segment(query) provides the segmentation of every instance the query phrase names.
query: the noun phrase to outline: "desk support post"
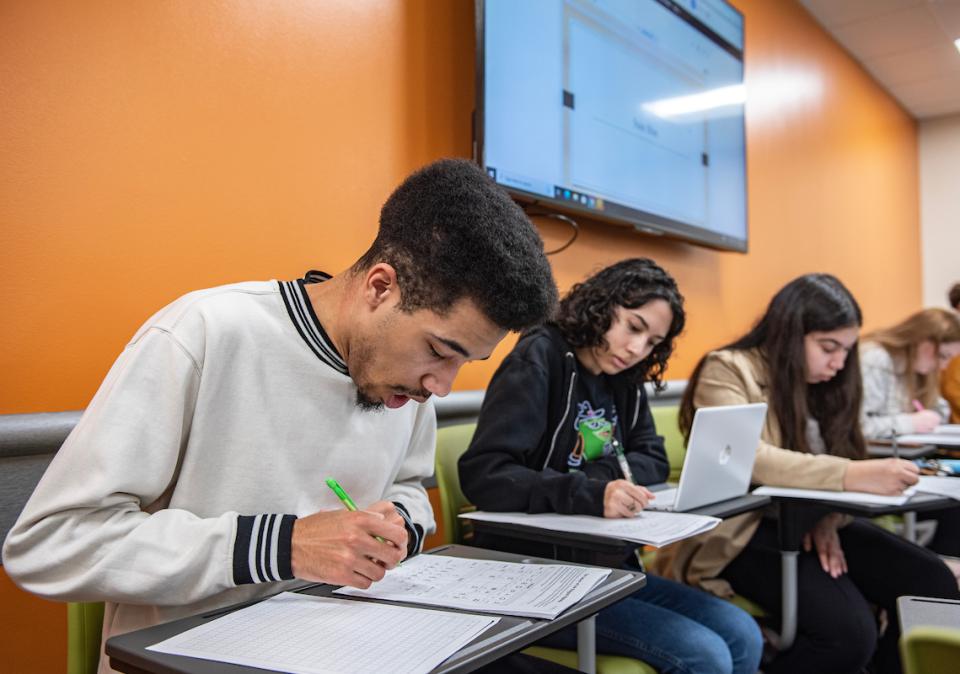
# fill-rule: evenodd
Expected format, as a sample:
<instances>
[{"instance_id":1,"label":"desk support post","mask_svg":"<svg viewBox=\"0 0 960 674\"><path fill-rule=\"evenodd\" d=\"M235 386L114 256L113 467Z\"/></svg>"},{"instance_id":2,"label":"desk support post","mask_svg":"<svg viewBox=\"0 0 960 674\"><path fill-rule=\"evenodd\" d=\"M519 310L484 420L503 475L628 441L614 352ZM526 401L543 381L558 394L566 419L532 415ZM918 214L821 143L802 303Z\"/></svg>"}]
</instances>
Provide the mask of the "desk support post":
<instances>
[{"instance_id":1,"label":"desk support post","mask_svg":"<svg viewBox=\"0 0 960 674\"><path fill-rule=\"evenodd\" d=\"M592 616L577 623L577 639L578 669L587 674L595 674L596 668L596 639L595 628L596 616Z\"/></svg>"},{"instance_id":2,"label":"desk support post","mask_svg":"<svg viewBox=\"0 0 960 674\"><path fill-rule=\"evenodd\" d=\"M798 559L802 536L800 525L800 506L791 503L789 499L783 499L778 502L779 517L778 528L781 556L781 596L782 602L779 650L787 650L792 646L796 635L798 620Z\"/></svg>"},{"instance_id":3,"label":"desk support post","mask_svg":"<svg viewBox=\"0 0 960 674\"><path fill-rule=\"evenodd\" d=\"M906 540L915 543L917 542L917 530L916 532L917 514L915 511L907 511L902 514L904 528L903 535Z\"/></svg>"},{"instance_id":4,"label":"desk support post","mask_svg":"<svg viewBox=\"0 0 960 674\"><path fill-rule=\"evenodd\" d=\"M797 572L798 551L781 551L781 558L782 568L781 575L782 585L781 589L782 597L782 623L780 635L780 650L788 650L792 645L796 636L797 624L798 597Z\"/></svg>"}]
</instances>

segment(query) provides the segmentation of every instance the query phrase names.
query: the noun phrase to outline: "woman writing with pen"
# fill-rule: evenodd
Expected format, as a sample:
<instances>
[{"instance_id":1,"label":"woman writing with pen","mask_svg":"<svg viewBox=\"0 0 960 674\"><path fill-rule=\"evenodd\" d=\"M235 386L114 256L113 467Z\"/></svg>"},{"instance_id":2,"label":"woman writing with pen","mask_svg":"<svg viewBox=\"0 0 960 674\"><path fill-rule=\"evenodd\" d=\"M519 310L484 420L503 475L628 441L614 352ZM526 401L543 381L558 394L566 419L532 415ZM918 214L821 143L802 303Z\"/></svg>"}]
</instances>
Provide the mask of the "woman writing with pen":
<instances>
[{"instance_id":1,"label":"woman writing with pen","mask_svg":"<svg viewBox=\"0 0 960 674\"><path fill-rule=\"evenodd\" d=\"M862 396L858 343L863 314L853 295L834 275L808 273L789 282L775 294L764 313L746 334L704 356L690 375L680 410L680 428L688 435L696 409L721 405L767 402L768 411L752 474L753 483L777 487L898 494L917 481L917 466L900 459L868 459L858 417ZM803 549L796 558L798 597L796 640L763 667L766 674L863 672L866 667L879 674L899 674L897 596L908 595L959 598L957 584L946 565L934 554L865 520L855 520L820 506L803 509L797 525L803 534ZM728 597L735 592L757 603L774 617L782 613L781 552L776 510L765 513L753 512L726 519L711 532L679 542L657 554L657 564L663 573ZM878 629L874 606L883 607L888 617L886 629Z\"/></svg>"},{"instance_id":2,"label":"woman writing with pen","mask_svg":"<svg viewBox=\"0 0 960 674\"><path fill-rule=\"evenodd\" d=\"M643 386L646 380L659 385L676 338L684 326L683 300L673 278L650 259L635 258L616 263L575 286L562 301L557 316L546 325L527 332L497 370L486 392L473 441L459 463L460 482L465 496L483 510L594 515L613 518L634 516L654 495L641 485L664 482L669 470L662 439L656 432ZM656 667L660 673L751 673L757 671L762 644L758 626L743 610L698 590L648 574L645 588L598 614L596 626L597 652L638 658ZM547 546L517 539L476 535L479 546L531 555L554 556ZM546 645L574 648L576 634L571 628L554 636ZM610 560L611 564L637 566L632 554L628 559Z\"/></svg>"},{"instance_id":3,"label":"woman writing with pen","mask_svg":"<svg viewBox=\"0 0 960 674\"><path fill-rule=\"evenodd\" d=\"M863 402L861 410L861 425L866 439L887 439L899 434L931 432L948 418L949 407L939 396L939 374L955 356L960 355L960 315L947 310L931 308L916 313L894 326L878 330L866 335L860 348L860 356L863 385ZM960 506L942 510L919 513L917 519L937 521L937 527L929 547L938 553L955 557L960 556ZM950 565L954 573L960 573L960 566Z\"/></svg>"}]
</instances>

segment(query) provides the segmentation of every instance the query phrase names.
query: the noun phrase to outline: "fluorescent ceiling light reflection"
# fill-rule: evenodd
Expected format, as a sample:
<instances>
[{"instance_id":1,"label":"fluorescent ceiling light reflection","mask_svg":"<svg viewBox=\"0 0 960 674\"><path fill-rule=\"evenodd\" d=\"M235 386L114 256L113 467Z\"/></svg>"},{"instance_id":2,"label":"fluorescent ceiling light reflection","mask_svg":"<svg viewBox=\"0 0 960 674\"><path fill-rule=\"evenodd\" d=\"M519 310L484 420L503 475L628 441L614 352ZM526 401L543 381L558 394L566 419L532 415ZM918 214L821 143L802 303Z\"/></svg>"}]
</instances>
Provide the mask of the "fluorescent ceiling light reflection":
<instances>
[{"instance_id":1,"label":"fluorescent ceiling light reflection","mask_svg":"<svg viewBox=\"0 0 960 674\"><path fill-rule=\"evenodd\" d=\"M820 73L814 70L783 68L773 68L751 73L748 83L748 110L751 121L756 122L768 119L783 119L784 115L807 111L811 106L822 103L825 93L825 85L821 78Z\"/></svg>"},{"instance_id":2,"label":"fluorescent ceiling light reflection","mask_svg":"<svg viewBox=\"0 0 960 674\"><path fill-rule=\"evenodd\" d=\"M642 105L644 110L662 118L668 118L731 106L744 104L746 100L746 90L743 84L718 88L695 94L659 100Z\"/></svg>"},{"instance_id":3,"label":"fluorescent ceiling light reflection","mask_svg":"<svg viewBox=\"0 0 960 674\"><path fill-rule=\"evenodd\" d=\"M957 47L958 51L960 51L960 38L959 38L954 41L955 46Z\"/></svg>"}]
</instances>

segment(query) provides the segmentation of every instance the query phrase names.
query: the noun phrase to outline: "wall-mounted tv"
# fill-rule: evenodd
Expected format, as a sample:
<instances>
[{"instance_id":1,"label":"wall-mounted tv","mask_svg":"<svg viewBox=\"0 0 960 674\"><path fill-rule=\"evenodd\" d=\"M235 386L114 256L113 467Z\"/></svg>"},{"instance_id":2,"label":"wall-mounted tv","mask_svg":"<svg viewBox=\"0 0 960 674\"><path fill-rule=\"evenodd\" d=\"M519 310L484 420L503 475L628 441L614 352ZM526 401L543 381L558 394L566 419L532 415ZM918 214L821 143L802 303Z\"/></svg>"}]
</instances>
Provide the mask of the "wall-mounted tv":
<instances>
[{"instance_id":1,"label":"wall-mounted tv","mask_svg":"<svg viewBox=\"0 0 960 674\"><path fill-rule=\"evenodd\" d=\"M477 0L477 106L475 122L475 159L518 200L585 217L630 225L641 231L680 238L721 249L747 251L743 54L743 15L722 0Z\"/></svg>"}]
</instances>

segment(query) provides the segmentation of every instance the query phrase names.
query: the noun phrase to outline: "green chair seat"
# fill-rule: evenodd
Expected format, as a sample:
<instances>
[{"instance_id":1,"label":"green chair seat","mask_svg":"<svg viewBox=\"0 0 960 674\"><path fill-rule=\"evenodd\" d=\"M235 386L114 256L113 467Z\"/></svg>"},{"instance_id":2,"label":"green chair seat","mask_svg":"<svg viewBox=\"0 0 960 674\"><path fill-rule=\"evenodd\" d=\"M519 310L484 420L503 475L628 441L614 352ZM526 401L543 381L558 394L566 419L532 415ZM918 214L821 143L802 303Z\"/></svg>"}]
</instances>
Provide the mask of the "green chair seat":
<instances>
[{"instance_id":1,"label":"green chair seat","mask_svg":"<svg viewBox=\"0 0 960 674\"><path fill-rule=\"evenodd\" d=\"M104 604L100 602L89 602L85 603L71 603L67 604L68 635L67 674L95 674L98 668L104 610Z\"/></svg>"},{"instance_id":2,"label":"green chair seat","mask_svg":"<svg viewBox=\"0 0 960 674\"><path fill-rule=\"evenodd\" d=\"M665 448L670 467L668 480L672 482L678 482L686 452L684 439L679 427L679 405L658 405L650 407L657 433L664 437Z\"/></svg>"},{"instance_id":3,"label":"green chair seat","mask_svg":"<svg viewBox=\"0 0 960 674\"><path fill-rule=\"evenodd\" d=\"M960 664L960 629L929 626L917 626L910 630L900 638L900 650L905 674L952 674L958 671L958 664Z\"/></svg>"}]
</instances>

